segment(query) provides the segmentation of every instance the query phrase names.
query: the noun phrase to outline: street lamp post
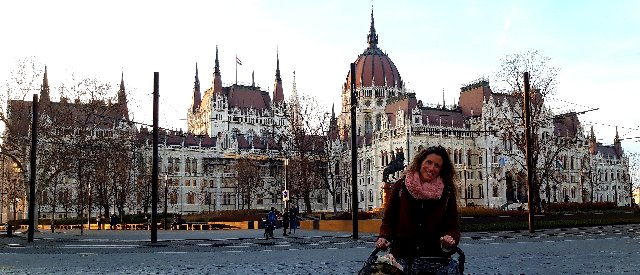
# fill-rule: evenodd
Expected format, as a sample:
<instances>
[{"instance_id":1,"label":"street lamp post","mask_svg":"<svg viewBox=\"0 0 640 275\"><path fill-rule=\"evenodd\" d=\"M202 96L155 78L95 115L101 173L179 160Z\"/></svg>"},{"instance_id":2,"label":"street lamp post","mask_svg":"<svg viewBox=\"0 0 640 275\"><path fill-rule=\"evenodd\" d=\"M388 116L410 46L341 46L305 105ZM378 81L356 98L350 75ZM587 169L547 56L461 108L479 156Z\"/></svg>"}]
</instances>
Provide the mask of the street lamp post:
<instances>
[{"instance_id":1,"label":"street lamp post","mask_svg":"<svg viewBox=\"0 0 640 275\"><path fill-rule=\"evenodd\" d=\"M469 190L467 184L467 167L466 163L463 167L464 181L465 190L464 192L465 196L464 197L465 203L465 207L468 206L468 202L469 192L468 192Z\"/></svg>"},{"instance_id":2,"label":"street lamp post","mask_svg":"<svg viewBox=\"0 0 640 275\"><path fill-rule=\"evenodd\" d=\"M411 158L410 157L411 146L410 145L410 136L412 133L412 116L410 112L409 119L409 124L407 128L407 156L406 158L407 162L407 166L409 166Z\"/></svg>"},{"instance_id":3,"label":"street lamp post","mask_svg":"<svg viewBox=\"0 0 640 275\"><path fill-rule=\"evenodd\" d=\"M288 192L287 185L287 168L289 160L290 159L285 159L284 162L284 191ZM284 200L283 199L284 209L287 209L288 198L287 196L286 200Z\"/></svg>"},{"instance_id":4,"label":"street lamp post","mask_svg":"<svg viewBox=\"0 0 640 275\"><path fill-rule=\"evenodd\" d=\"M168 189L168 177L166 173L164 176L164 218L163 230L168 230L168 226L167 219L168 218L167 213L167 209L168 203L167 205Z\"/></svg>"},{"instance_id":5,"label":"street lamp post","mask_svg":"<svg viewBox=\"0 0 640 275\"><path fill-rule=\"evenodd\" d=\"M0 193L0 224L4 223L3 222L4 209L3 204L3 198L5 193Z\"/></svg>"}]
</instances>

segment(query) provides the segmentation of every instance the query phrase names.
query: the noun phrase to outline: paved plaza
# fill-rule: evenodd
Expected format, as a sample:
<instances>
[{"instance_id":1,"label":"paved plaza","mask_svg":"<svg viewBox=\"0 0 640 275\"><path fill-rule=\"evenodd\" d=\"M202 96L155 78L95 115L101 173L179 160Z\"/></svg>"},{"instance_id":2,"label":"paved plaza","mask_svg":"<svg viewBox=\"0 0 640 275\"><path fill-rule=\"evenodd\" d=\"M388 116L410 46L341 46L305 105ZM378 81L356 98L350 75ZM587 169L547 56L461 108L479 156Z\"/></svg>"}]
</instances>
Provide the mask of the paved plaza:
<instances>
[{"instance_id":1,"label":"paved plaza","mask_svg":"<svg viewBox=\"0 0 640 275\"><path fill-rule=\"evenodd\" d=\"M373 249L375 235L365 234L354 240L349 232L334 232L311 230L299 230L293 235L284 237L281 230L276 231L277 238L265 240L260 230L164 231L158 231L158 243L150 243L150 231L85 231L82 236L78 230L55 232L37 232L33 243L26 242L26 234L18 234L13 238L0 237L0 274L356 274ZM466 274L637 274L640 269L640 225L608 226L539 230L533 234L525 231L481 232L463 233L461 247L466 255Z\"/></svg>"}]
</instances>

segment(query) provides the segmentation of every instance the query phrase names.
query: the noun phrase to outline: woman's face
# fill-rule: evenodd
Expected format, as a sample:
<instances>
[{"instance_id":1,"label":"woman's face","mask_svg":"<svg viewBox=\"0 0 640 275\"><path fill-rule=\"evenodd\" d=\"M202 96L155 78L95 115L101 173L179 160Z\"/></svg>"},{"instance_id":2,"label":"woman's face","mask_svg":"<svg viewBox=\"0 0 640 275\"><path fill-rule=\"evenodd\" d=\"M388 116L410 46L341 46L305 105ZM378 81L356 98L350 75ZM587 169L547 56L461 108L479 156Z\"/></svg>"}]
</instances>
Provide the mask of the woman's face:
<instances>
[{"instance_id":1,"label":"woman's face","mask_svg":"<svg viewBox=\"0 0 640 275\"><path fill-rule=\"evenodd\" d=\"M421 164L420 173L420 177L422 181L431 181L438 177L443 163L442 157L434 153L431 153L425 158Z\"/></svg>"}]
</instances>

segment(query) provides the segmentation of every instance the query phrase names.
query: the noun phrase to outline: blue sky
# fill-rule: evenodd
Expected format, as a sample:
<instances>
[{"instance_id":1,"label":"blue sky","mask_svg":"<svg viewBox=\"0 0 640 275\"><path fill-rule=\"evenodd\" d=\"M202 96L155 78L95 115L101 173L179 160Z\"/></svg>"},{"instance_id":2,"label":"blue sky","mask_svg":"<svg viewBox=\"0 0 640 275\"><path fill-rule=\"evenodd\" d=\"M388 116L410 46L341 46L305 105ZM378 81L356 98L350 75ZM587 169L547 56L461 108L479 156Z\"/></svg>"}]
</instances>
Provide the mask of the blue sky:
<instances>
[{"instance_id":1,"label":"blue sky","mask_svg":"<svg viewBox=\"0 0 640 275\"><path fill-rule=\"evenodd\" d=\"M551 58L551 64L560 68L558 92L549 101L558 111L600 109L580 116L584 125L594 125L598 137L605 144L612 143L616 125L622 137L639 137L636 94L640 86L640 1L517 1L488 0L484 1L380 1L354 0L298 1L294 0L268 1L235 0L231 1L25 1L0 2L0 21L3 45L0 51L0 82L4 83L17 58L34 56L49 67L49 80L54 89L69 78L72 73L118 84L122 71L129 91L133 116L138 121L151 123L151 96L153 71L160 72L161 114L160 125L169 128L186 128L186 111L190 104L196 61L198 65L203 92L211 84L216 44L219 48L223 84L235 82L235 54L244 62L238 69L238 82L247 84L251 82L251 72L255 70L255 82L266 90L273 90L276 54L278 49L286 97L291 90L294 69L299 93L314 95L328 110L333 103L339 109L340 88L346 77L349 66L365 48L372 3L380 46L393 60L408 88L415 91L420 100L436 104L441 102L443 91L448 105L457 100L460 86L481 77L490 77L499 69L500 59L509 54L536 50ZM632 152L640 152L639 139L624 140L623 146Z\"/></svg>"}]
</instances>

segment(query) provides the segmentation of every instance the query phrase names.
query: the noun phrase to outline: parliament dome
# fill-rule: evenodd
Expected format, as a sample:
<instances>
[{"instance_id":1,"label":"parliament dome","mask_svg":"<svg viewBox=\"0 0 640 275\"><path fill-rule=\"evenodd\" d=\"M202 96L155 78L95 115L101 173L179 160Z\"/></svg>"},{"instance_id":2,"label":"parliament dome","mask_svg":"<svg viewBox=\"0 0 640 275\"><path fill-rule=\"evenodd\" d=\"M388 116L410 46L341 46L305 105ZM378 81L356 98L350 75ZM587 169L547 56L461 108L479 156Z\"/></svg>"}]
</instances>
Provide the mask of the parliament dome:
<instances>
[{"instance_id":1,"label":"parliament dome","mask_svg":"<svg viewBox=\"0 0 640 275\"><path fill-rule=\"evenodd\" d=\"M404 85L398 70L392 60L377 46L378 42L378 36L375 30L373 12L372 10L371 19L370 31L367 37L368 46L363 53L359 55L355 62L356 66L355 71L356 76L355 79L356 89L364 87L385 87L402 89ZM348 71L344 89L349 89L351 82L351 71Z\"/></svg>"}]
</instances>

